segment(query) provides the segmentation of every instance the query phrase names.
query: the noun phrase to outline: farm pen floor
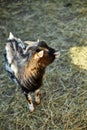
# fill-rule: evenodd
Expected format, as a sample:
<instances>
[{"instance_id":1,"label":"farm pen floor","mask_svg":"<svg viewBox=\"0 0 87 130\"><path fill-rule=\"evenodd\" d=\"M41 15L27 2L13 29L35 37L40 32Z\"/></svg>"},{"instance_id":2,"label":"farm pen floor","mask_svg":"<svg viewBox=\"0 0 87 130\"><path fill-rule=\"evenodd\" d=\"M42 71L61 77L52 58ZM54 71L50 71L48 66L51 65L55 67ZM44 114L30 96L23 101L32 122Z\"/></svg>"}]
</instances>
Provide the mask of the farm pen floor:
<instances>
[{"instance_id":1,"label":"farm pen floor","mask_svg":"<svg viewBox=\"0 0 87 130\"><path fill-rule=\"evenodd\" d=\"M42 130L87 130L87 4L86 0L80 1L82 0L75 0L77 1L70 0L64 1L66 0L43 0L39 1L29 0L12 0L7 0L9 1L1 0L0 5L0 130ZM26 100L24 96L21 92L21 89L17 86L9 79L7 74L4 68L4 61L3 52L6 40L8 36L10 31L16 36L21 38L23 40L38 40L36 39L45 40L51 46L60 50L61 54L60 58L47 68L47 71L44 77L43 85L41 89L42 95L42 101L40 105L35 107L35 112L31 113L28 111Z\"/></svg>"}]
</instances>

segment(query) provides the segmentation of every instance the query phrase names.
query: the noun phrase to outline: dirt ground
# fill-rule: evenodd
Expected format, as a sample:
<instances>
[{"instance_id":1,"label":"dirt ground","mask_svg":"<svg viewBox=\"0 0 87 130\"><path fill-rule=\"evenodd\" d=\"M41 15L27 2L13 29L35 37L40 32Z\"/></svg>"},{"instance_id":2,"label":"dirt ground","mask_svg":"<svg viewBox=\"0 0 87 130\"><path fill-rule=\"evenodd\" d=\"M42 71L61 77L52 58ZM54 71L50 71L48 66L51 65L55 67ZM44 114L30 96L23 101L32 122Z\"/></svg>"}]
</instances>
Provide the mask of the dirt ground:
<instances>
[{"instance_id":1,"label":"dirt ground","mask_svg":"<svg viewBox=\"0 0 87 130\"><path fill-rule=\"evenodd\" d=\"M32 0L0 0L0 130L59 130L87 130L87 0L77 0L76 1L72 0L37 0L38 1ZM25 40L36 40L38 39L46 41L48 45L57 49L61 51L61 57L48 67L46 72L41 90L42 95L41 98L41 104L37 106L35 104L35 111L32 113L29 112L26 100L24 96L21 91L20 87L15 85L9 78L5 70L4 59L3 55L5 44L10 31L16 36L20 38L24 41Z\"/></svg>"}]
</instances>

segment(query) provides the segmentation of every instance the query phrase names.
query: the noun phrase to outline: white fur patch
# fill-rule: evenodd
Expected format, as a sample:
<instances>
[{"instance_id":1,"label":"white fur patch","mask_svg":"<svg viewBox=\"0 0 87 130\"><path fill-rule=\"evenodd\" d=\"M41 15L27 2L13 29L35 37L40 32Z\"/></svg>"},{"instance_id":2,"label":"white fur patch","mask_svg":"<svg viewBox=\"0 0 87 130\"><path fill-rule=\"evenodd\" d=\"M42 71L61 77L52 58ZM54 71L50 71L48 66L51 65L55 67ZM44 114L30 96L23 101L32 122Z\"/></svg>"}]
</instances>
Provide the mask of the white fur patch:
<instances>
[{"instance_id":1,"label":"white fur patch","mask_svg":"<svg viewBox=\"0 0 87 130\"><path fill-rule=\"evenodd\" d=\"M12 62L13 57L11 51L11 50L7 45L6 48L5 48L7 53L6 54L7 59L9 64L13 63Z\"/></svg>"},{"instance_id":2,"label":"white fur patch","mask_svg":"<svg viewBox=\"0 0 87 130\"><path fill-rule=\"evenodd\" d=\"M11 64L11 68L14 73L17 74L18 70L19 69L15 66L17 65Z\"/></svg>"}]
</instances>

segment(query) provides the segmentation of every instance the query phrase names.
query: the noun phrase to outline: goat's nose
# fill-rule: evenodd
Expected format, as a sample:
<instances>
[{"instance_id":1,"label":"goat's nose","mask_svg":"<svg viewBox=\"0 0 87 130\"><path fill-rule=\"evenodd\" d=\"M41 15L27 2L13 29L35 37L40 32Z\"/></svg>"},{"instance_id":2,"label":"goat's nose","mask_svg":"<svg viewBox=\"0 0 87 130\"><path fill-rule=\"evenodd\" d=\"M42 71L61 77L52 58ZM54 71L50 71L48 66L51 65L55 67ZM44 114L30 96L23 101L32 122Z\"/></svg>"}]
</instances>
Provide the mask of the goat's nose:
<instances>
[{"instance_id":1,"label":"goat's nose","mask_svg":"<svg viewBox=\"0 0 87 130\"><path fill-rule=\"evenodd\" d=\"M59 58L60 54L60 51L56 51L54 54L55 58Z\"/></svg>"}]
</instances>

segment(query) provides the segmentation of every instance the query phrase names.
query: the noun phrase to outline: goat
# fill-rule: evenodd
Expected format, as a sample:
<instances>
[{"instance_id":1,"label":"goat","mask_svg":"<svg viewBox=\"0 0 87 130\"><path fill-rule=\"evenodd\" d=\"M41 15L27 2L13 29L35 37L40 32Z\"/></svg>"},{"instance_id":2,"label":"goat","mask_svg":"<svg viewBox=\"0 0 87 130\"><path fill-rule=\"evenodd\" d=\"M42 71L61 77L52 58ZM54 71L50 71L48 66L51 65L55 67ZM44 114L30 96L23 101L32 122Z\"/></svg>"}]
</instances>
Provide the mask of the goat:
<instances>
[{"instance_id":1,"label":"goat","mask_svg":"<svg viewBox=\"0 0 87 130\"><path fill-rule=\"evenodd\" d=\"M55 59L59 57L60 54L61 53L52 48L47 45L45 41L41 41L33 42L29 41L27 46L19 39L15 37L14 37L12 33L10 33L10 34L5 47L5 55L4 53L6 65L6 70L8 71L9 75L13 81L15 81L21 88L28 102L29 109L32 113L34 111L34 107L31 95L30 93L33 92L35 93L35 100L37 104L40 104L40 88L42 84L43 78L43 76L45 72L47 66L52 63Z\"/></svg>"}]
</instances>

